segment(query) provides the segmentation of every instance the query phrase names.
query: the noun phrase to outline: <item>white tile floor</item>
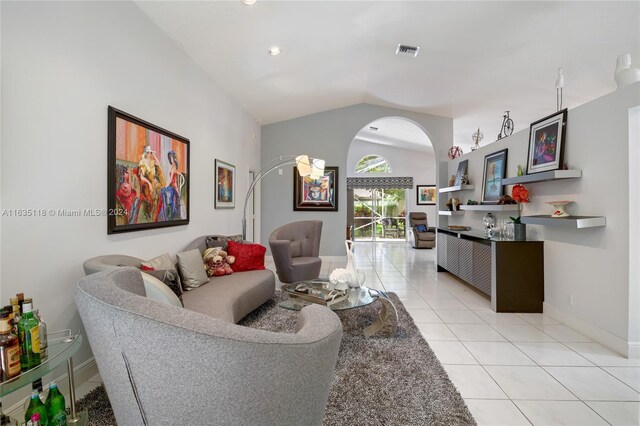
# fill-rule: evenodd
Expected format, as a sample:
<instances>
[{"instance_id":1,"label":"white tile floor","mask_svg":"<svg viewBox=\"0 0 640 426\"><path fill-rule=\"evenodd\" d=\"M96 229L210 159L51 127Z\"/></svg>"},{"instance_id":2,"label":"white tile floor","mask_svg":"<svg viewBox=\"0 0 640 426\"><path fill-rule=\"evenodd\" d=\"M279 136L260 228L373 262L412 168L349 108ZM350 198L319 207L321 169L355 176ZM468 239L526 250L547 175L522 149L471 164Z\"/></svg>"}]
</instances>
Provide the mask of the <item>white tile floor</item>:
<instances>
[{"instance_id":1,"label":"white tile floor","mask_svg":"<svg viewBox=\"0 0 640 426\"><path fill-rule=\"evenodd\" d=\"M394 292L398 295L463 397L479 425L640 425L640 360L627 360L544 314L497 314L491 311L489 300L449 274L436 272L435 250L415 250L402 243L357 243L355 250L357 268L366 274L368 286ZM332 269L345 265L325 262L321 276L327 276Z\"/></svg>"},{"instance_id":2,"label":"white tile floor","mask_svg":"<svg viewBox=\"0 0 640 426\"><path fill-rule=\"evenodd\" d=\"M478 424L483 425L572 425L640 425L640 360L624 358L543 314L497 314L491 311L489 300L447 273L437 273L434 250L415 250L403 243L357 243L355 250L357 268L366 274L366 283L369 287L395 292L400 298L464 399ZM328 276L333 269L344 267L345 262L324 262L320 276ZM102 381L98 375L78 389L79 398ZM267 263L267 268L274 269L272 263Z\"/></svg>"}]
</instances>

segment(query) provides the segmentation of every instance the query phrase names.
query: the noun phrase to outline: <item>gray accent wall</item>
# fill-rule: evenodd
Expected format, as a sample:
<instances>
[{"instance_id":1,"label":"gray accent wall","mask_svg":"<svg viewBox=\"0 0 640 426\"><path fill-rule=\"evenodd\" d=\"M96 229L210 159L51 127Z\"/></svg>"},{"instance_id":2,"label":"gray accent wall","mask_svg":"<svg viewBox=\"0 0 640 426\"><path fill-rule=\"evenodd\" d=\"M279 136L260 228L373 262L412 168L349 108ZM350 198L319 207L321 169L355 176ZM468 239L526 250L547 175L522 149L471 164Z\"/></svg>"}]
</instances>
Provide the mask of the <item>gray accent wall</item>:
<instances>
[{"instance_id":1,"label":"gray accent wall","mask_svg":"<svg viewBox=\"0 0 640 426\"><path fill-rule=\"evenodd\" d=\"M347 203L346 176L347 156L350 144L358 132L372 121L385 117L401 117L411 120L423 129L432 142L437 160L444 160L453 139L453 119L406 111L398 109L365 104L358 104L263 126L261 130L261 164L265 164L277 156L293 154L305 154L326 160L326 166L339 166L339 212L305 212L293 211L293 166L284 166L281 173L273 172L261 181L261 241L267 241L270 234L275 228L290 222L302 220L318 219L324 222L320 254L326 256L345 256L344 242L347 223ZM410 170L404 175L411 176Z\"/></svg>"}]
</instances>

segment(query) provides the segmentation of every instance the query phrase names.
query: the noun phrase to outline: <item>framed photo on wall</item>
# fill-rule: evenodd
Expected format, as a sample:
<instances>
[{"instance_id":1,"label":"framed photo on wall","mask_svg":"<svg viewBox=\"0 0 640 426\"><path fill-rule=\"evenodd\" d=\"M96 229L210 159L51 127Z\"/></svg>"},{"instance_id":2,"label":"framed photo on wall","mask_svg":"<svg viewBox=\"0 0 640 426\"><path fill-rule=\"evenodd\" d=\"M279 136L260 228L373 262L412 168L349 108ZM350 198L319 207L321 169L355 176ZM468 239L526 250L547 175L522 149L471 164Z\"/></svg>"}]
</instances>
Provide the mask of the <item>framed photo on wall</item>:
<instances>
[{"instance_id":1,"label":"framed photo on wall","mask_svg":"<svg viewBox=\"0 0 640 426\"><path fill-rule=\"evenodd\" d=\"M189 224L189 140L117 109L109 105L108 110L108 163L107 214L108 234L134 231Z\"/></svg>"},{"instance_id":2,"label":"framed photo on wall","mask_svg":"<svg viewBox=\"0 0 640 426\"><path fill-rule=\"evenodd\" d=\"M567 114L567 109L563 109L531 124L527 168L527 174L531 174L548 171L561 169L563 164L563 154L566 130Z\"/></svg>"},{"instance_id":3,"label":"framed photo on wall","mask_svg":"<svg viewBox=\"0 0 640 426\"><path fill-rule=\"evenodd\" d=\"M227 209L235 207L235 188L236 170L235 166L217 159L215 161L215 187L214 207L217 209Z\"/></svg>"},{"instance_id":4,"label":"framed photo on wall","mask_svg":"<svg viewBox=\"0 0 640 426\"><path fill-rule=\"evenodd\" d=\"M482 204L497 204L497 203L504 193L504 189L502 182L505 177L507 160L507 149L504 149L485 156L482 189Z\"/></svg>"},{"instance_id":5,"label":"framed photo on wall","mask_svg":"<svg viewBox=\"0 0 640 426\"><path fill-rule=\"evenodd\" d=\"M338 167L325 167L323 176L318 179L314 179L310 177L301 177L296 166L294 166L294 186L294 197L293 211L338 211Z\"/></svg>"},{"instance_id":6,"label":"framed photo on wall","mask_svg":"<svg viewBox=\"0 0 640 426\"><path fill-rule=\"evenodd\" d=\"M437 192L436 185L417 185L416 188L417 199L416 201L417 205L435 205L436 203Z\"/></svg>"}]
</instances>

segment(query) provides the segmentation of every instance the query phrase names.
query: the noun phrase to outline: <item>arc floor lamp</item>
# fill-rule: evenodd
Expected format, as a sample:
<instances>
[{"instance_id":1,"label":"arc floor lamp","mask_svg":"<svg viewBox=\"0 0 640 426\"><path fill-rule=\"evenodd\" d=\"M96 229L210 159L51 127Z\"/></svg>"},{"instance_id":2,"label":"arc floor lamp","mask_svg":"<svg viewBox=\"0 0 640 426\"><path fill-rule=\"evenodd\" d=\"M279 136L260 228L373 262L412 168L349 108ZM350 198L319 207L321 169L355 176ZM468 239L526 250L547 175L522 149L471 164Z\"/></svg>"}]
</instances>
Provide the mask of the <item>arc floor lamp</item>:
<instances>
[{"instance_id":1,"label":"arc floor lamp","mask_svg":"<svg viewBox=\"0 0 640 426\"><path fill-rule=\"evenodd\" d=\"M320 159L313 159L306 155L287 155L277 157L266 164L255 176L248 189L244 204L242 222L242 236L244 241L246 238L246 211L249 199L256 185L260 180L271 172L280 167L291 164L296 164L298 171L301 176L317 179L324 175L325 161Z\"/></svg>"}]
</instances>

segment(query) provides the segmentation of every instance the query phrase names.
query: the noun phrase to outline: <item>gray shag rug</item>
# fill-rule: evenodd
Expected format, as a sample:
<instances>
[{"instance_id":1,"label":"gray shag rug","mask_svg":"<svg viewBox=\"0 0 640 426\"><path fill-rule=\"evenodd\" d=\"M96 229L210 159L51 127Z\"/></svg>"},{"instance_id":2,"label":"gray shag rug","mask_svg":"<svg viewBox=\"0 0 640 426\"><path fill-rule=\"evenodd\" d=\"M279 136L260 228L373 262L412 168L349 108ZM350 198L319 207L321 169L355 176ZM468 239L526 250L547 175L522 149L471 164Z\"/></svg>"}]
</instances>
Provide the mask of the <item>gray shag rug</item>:
<instances>
[{"instance_id":1,"label":"gray shag rug","mask_svg":"<svg viewBox=\"0 0 640 426\"><path fill-rule=\"evenodd\" d=\"M363 328L375 320L380 310L380 301L366 307L336 312L342 320L344 332L324 420L325 425L471 425L476 424L460 395L402 304L395 294L389 293L398 313L398 330L394 337L375 336L367 339L362 332ZM277 291L272 299L240 322L244 326L279 332L294 332L297 312L280 308L276 305L285 297ZM78 402L79 409L89 409L89 425L104 426L116 425L106 393L102 386L88 394Z\"/></svg>"}]
</instances>

